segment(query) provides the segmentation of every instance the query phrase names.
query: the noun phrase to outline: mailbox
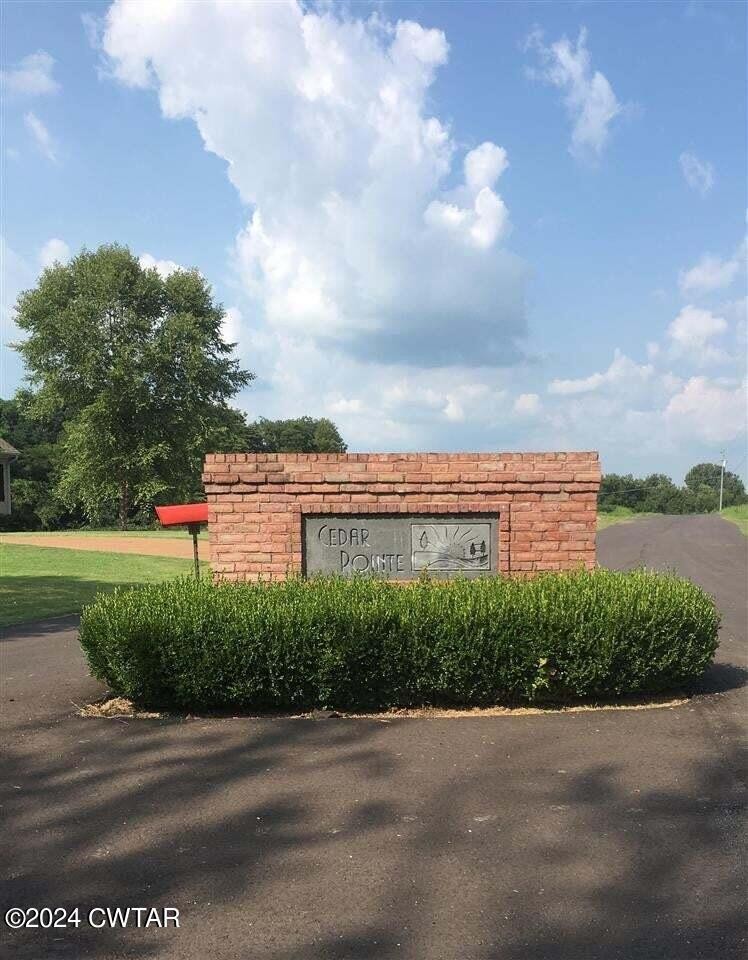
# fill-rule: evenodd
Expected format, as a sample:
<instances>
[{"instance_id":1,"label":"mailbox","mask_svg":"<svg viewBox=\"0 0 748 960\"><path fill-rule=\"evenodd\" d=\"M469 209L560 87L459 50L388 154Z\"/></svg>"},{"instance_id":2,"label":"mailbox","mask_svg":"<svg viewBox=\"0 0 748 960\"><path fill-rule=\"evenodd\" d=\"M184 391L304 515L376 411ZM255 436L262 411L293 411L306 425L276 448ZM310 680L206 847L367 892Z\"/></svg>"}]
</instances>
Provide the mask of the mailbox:
<instances>
[{"instance_id":1,"label":"mailbox","mask_svg":"<svg viewBox=\"0 0 748 960\"><path fill-rule=\"evenodd\" d=\"M160 522L163 527L196 524L206 524L208 520L208 503L194 503L190 504L163 506L156 506L155 511Z\"/></svg>"},{"instance_id":2,"label":"mailbox","mask_svg":"<svg viewBox=\"0 0 748 960\"><path fill-rule=\"evenodd\" d=\"M0 515L10 515L11 509L10 472L10 463L16 460L19 455L18 451L6 441L0 438Z\"/></svg>"},{"instance_id":3,"label":"mailbox","mask_svg":"<svg viewBox=\"0 0 748 960\"><path fill-rule=\"evenodd\" d=\"M208 524L208 503L194 503L191 504L156 506L155 510L160 523L163 527L186 526L193 539L193 552L196 578L199 576L198 533L202 524Z\"/></svg>"}]
</instances>

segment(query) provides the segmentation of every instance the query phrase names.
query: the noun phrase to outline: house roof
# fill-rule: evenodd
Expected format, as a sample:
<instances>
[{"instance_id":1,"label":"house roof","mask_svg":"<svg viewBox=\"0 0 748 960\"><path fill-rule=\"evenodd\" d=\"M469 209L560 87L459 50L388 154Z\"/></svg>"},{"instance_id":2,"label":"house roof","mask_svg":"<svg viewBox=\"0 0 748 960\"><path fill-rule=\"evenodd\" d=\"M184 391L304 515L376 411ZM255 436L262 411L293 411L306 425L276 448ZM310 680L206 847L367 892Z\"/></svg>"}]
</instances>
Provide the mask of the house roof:
<instances>
[{"instance_id":1,"label":"house roof","mask_svg":"<svg viewBox=\"0 0 748 960\"><path fill-rule=\"evenodd\" d=\"M0 459L5 462L15 459L19 455L19 451L15 449L12 445L0 437Z\"/></svg>"}]
</instances>

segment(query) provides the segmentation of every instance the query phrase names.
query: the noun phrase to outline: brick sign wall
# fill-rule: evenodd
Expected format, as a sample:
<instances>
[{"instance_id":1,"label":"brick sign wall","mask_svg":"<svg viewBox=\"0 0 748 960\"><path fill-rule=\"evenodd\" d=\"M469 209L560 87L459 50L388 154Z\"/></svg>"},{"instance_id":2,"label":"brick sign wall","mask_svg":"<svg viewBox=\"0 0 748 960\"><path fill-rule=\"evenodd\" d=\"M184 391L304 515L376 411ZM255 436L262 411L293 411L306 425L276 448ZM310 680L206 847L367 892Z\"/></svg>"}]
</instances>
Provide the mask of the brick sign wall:
<instances>
[{"instance_id":1,"label":"brick sign wall","mask_svg":"<svg viewBox=\"0 0 748 960\"><path fill-rule=\"evenodd\" d=\"M437 576L522 573L594 566L597 493L600 482L600 466L596 452L507 454L208 454L203 479L208 500L210 553L213 574L231 580L331 570L347 573L371 571L406 580L425 569Z\"/></svg>"}]
</instances>

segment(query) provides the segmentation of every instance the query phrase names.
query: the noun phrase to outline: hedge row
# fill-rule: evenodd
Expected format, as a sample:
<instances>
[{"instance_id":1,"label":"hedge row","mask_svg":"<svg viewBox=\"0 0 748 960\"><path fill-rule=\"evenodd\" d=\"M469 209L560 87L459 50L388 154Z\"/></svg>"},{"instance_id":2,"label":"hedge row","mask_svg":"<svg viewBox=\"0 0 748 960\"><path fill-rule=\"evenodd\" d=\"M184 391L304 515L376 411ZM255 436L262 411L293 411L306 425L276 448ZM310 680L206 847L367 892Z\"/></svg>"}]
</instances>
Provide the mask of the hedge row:
<instances>
[{"instance_id":1,"label":"hedge row","mask_svg":"<svg viewBox=\"0 0 748 960\"><path fill-rule=\"evenodd\" d=\"M361 709L430 704L478 705L620 695L680 688L701 675L715 654L719 617L712 599L690 581L640 570L628 573L598 571L543 575L529 580L494 578L440 582L426 580L403 586L372 578L320 578L268 583L216 584L186 579L103 595L83 611L80 638L93 673L115 693L142 703L187 708L335 708Z\"/></svg>"}]
</instances>

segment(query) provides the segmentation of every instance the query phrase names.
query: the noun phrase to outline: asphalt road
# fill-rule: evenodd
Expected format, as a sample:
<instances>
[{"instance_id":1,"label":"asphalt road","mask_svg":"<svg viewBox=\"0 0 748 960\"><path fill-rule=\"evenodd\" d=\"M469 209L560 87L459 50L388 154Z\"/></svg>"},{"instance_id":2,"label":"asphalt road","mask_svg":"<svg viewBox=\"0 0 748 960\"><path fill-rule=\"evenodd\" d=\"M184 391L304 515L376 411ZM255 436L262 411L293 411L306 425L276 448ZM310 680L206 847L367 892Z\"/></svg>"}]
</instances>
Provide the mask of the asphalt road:
<instances>
[{"instance_id":1,"label":"asphalt road","mask_svg":"<svg viewBox=\"0 0 748 960\"><path fill-rule=\"evenodd\" d=\"M3 799L3 913L8 906L80 906L82 918L91 906L172 906L180 909L180 929L63 929L3 934L10 957L29 958L157 957L184 960L317 960L381 958L424 960L732 960L746 956L742 911L746 885L740 838L746 792L738 744L745 723L747 540L722 519L664 517L611 527L599 536L600 563L622 568L638 564L676 568L714 593L725 616L717 662L706 683L709 692L674 708L514 717L375 720L85 720L74 715L74 705L97 695L100 687L87 676L71 619L7 631L2 643Z\"/></svg>"}]
</instances>

